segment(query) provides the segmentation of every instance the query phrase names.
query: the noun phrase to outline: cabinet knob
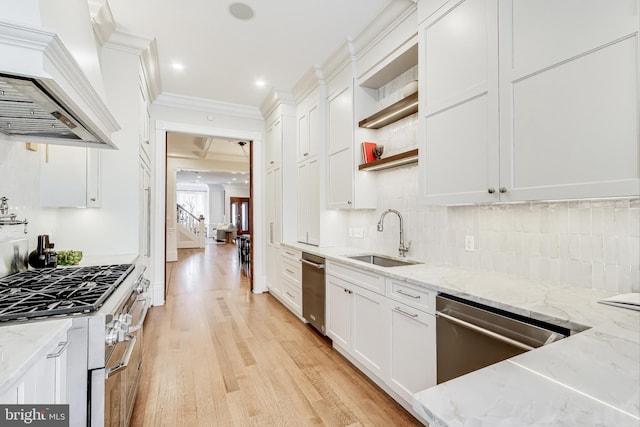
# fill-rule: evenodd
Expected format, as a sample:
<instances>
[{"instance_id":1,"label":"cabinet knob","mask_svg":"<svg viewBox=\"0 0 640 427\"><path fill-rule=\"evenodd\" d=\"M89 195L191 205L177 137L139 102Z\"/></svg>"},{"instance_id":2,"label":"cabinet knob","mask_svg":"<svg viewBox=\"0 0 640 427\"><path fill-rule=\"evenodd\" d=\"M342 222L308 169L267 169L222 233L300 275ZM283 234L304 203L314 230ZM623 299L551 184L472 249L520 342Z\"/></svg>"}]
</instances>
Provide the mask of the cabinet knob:
<instances>
[{"instance_id":1,"label":"cabinet knob","mask_svg":"<svg viewBox=\"0 0 640 427\"><path fill-rule=\"evenodd\" d=\"M303 156L308 156L309 155L308 151L307 153L304 153Z\"/></svg>"},{"instance_id":2,"label":"cabinet knob","mask_svg":"<svg viewBox=\"0 0 640 427\"><path fill-rule=\"evenodd\" d=\"M500 187L499 190L500 193L505 193L507 192L507 188L505 187Z\"/></svg>"},{"instance_id":3,"label":"cabinet knob","mask_svg":"<svg viewBox=\"0 0 640 427\"><path fill-rule=\"evenodd\" d=\"M491 194L495 193L495 188L491 187L489 188L488 189L488 193Z\"/></svg>"},{"instance_id":4,"label":"cabinet knob","mask_svg":"<svg viewBox=\"0 0 640 427\"><path fill-rule=\"evenodd\" d=\"M350 205L353 203L351 201L347 201L347 204Z\"/></svg>"},{"instance_id":5,"label":"cabinet knob","mask_svg":"<svg viewBox=\"0 0 640 427\"><path fill-rule=\"evenodd\" d=\"M94 198L89 199L93 202L97 201L96 200L95 196Z\"/></svg>"}]
</instances>

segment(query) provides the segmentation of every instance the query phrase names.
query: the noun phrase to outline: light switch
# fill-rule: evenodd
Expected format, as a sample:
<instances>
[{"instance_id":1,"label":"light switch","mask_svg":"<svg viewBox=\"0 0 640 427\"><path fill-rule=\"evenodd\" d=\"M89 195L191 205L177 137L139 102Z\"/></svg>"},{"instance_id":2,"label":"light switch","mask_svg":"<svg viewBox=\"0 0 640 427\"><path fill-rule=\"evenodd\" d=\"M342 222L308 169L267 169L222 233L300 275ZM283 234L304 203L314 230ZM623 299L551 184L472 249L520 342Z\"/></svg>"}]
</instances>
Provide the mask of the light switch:
<instances>
[{"instance_id":1,"label":"light switch","mask_svg":"<svg viewBox=\"0 0 640 427\"><path fill-rule=\"evenodd\" d=\"M465 238L465 250L468 251L475 251L475 240L473 235L466 235Z\"/></svg>"}]
</instances>

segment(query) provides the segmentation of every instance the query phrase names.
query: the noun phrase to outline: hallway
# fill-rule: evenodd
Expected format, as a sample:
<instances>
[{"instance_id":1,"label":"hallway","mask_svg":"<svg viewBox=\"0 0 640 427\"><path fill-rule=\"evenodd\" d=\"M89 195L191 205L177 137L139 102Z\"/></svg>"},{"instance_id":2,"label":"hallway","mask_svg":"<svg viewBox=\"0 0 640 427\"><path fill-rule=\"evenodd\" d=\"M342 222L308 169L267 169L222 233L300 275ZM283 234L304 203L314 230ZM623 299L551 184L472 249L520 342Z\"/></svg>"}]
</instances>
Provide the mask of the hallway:
<instances>
[{"instance_id":1,"label":"hallway","mask_svg":"<svg viewBox=\"0 0 640 427\"><path fill-rule=\"evenodd\" d=\"M167 297L165 306L151 308L145 323L144 340L143 372L131 426L299 426L316 425L339 426L347 425L398 426L420 425L415 419L331 348L329 342L317 335L268 294L255 295L250 293L248 280L241 271L235 244L207 245L205 250L180 249L178 262L167 264Z\"/></svg>"}]
</instances>

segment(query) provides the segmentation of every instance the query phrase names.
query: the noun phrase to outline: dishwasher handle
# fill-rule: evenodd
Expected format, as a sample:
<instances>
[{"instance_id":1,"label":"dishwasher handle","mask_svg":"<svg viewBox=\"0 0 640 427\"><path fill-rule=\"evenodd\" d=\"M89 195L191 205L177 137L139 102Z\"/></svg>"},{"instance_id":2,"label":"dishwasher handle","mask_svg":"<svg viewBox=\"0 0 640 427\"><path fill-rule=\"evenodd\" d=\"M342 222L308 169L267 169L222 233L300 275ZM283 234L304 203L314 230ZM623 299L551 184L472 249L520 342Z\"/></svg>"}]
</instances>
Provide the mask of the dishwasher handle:
<instances>
[{"instance_id":1,"label":"dishwasher handle","mask_svg":"<svg viewBox=\"0 0 640 427\"><path fill-rule=\"evenodd\" d=\"M523 350L528 351L533 350L534 347L486 329L465 321L452 316L438 310L435 315L459 326L473 331Z\"/></svg>"},{"instance_id":2,"label":"dishwasher handle","mask_svg":"<svg viewBox=\"0 0 640 427\"><path fill-rule=\"evenodd\" d=\"M318 269L325 269L325 264L320 264L309 261L305 259L301 259L300 261L305 264L309 265Z\"/></svg>"}]
</instances>

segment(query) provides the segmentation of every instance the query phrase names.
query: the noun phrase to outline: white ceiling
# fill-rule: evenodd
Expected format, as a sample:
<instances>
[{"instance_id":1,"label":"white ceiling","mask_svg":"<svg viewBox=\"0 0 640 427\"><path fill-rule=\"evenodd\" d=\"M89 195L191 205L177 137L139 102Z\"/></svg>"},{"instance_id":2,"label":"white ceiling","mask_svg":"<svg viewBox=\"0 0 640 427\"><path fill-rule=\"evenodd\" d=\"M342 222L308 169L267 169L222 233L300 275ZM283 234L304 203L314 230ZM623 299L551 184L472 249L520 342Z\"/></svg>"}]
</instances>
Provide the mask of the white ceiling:
<instances>
[{"instance_id":1,"label":"white ceiling","mask_svg":"<svg viewBox=\"0 0 640 427\"><path fill-rule=\"evenodd\" d=\"M194 0L172 1L142 0L108 0L116 23L121 31L156 40L163 93L167 93L258 107L272 87L281 91L290 91L294 85L312 66L321 64L349 37L356 36L390 1L410 1L406 0L242 0L254 10L254 18L244 21L233 18L229 12L229 6L236 0ZM181 71L172 69L172 62L181 62L185 68ZM260 88L255 85L256 79L264 79L267 86Z\"/></svg>"},{"instance_id":2,"label":"white ceiling","mask_svg":"<svg viewBox=\"0 0 640 427\"><path fill-rule=\"evenodd\" d=\"M248 187L249 173L249 144L242 145L238 144L239 140L215 137L208 137L171 132L167 136L167 156L188 161L193 160L188 167L178 170L175 181L182 184L207 184L230 185L241 187ZM224 168L216 169L223 164Z\"/></svg>"}]
</instances>

